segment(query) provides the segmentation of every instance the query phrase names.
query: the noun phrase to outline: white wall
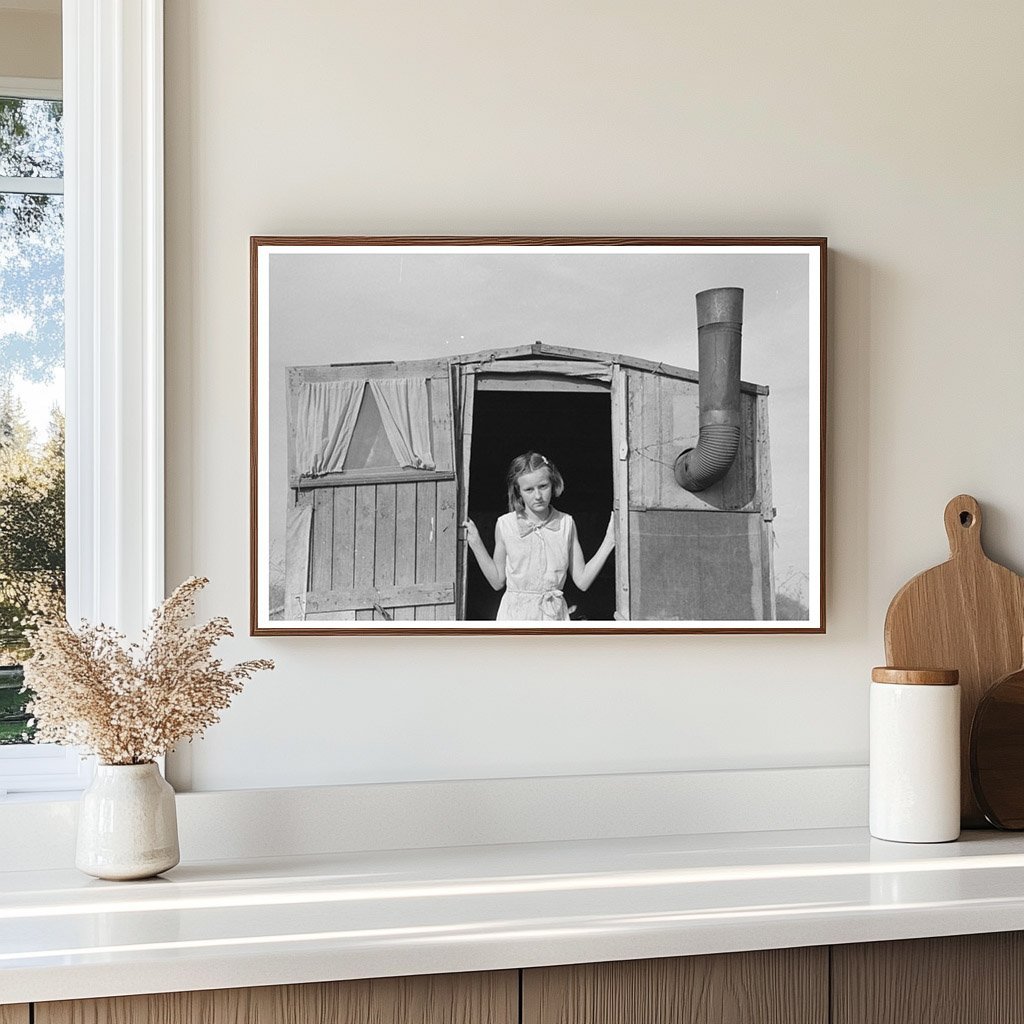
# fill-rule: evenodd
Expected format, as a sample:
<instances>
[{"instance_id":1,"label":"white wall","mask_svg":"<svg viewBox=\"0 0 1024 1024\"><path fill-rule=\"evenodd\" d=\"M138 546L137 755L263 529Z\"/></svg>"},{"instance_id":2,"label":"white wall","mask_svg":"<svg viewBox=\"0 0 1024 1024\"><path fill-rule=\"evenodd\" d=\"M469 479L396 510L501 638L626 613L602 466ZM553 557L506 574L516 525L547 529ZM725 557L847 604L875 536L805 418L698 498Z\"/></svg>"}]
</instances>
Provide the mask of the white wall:
<instances>
[{"instance_id":1,"label":"white wall","mask_svg":"<svg viewBox=\"0 0 1024 1024\"><path fill-rule=\"evenodd\" d=\"M252 234L560 234L829 235L831 245L828 501L829 633L811 637L239 638L225 649L229 657L272 656L278 670L255 681L190 756L195 789L500 776L863 763L869 668L882 660L881 629L888 598L909 575L946 557L942 510L949 497L966 490L983 501L989 554L1024 571L1024 432L1016 386L1024 375L1024 142L1023 8L1017 3L846 3L790 0L769 4L524 0L517 4L375 0L166 0L168 261L168 583L198 571L213 579L201 612L228 614L244 635L248 604L248 237ZM179 758L174 772L186 780L189 760Z\"/></svg>"}]
</instances>

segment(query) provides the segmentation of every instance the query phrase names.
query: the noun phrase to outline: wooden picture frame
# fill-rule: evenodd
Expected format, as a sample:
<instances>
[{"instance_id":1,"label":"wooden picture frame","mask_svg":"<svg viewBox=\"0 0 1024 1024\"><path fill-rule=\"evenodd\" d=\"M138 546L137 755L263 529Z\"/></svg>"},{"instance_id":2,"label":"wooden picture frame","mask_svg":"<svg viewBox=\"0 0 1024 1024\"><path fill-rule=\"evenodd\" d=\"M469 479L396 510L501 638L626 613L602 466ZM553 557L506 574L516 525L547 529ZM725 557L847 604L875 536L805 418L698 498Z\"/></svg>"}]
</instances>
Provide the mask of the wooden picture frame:
<instances>
[{"instance_id":1,"label":"wooden picture frame","mask_svg":"<svg viewBox=\"0 0 1024 1024\"><path fill-rule=\"evenodd\" d=\"M624 633L821 633L825 631L825 425L827 242L822 238L433 237L251 237L251 631L253 635ZM565 485L540 536L531 534L533 509L509 512L508 468L513 456L534 451L533 466L560 466ZM508 598L484 577L470 521L488 558L497 537L507 538ZM584 562L607 553L606 526L616 546L585 593L573 587L575 543Z\"/></svg>"}]
</instances>

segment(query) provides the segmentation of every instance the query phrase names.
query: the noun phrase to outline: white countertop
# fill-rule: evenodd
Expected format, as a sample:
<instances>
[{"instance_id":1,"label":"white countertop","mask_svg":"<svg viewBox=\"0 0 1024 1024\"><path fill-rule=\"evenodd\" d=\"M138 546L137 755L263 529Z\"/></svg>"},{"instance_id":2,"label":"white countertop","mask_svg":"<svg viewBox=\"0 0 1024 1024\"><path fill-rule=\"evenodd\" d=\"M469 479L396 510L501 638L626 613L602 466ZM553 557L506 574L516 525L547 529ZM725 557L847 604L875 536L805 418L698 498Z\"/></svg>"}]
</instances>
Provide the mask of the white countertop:
<instances>
[{"instance_id":1,"label":"white countertop","mask_svg":"<svg viewBox=\"0 0 1024 1024\"><path fill-rule=\"evenodd\" d=\"M96 882L72 870L0 872L0 1003L532 966L1024 929L1024 835L969 831L956 844L902 845L871 840L864 829L837 829L531 843L181 864L160 879L131 883Z\"/></svg>"}]
</instances>

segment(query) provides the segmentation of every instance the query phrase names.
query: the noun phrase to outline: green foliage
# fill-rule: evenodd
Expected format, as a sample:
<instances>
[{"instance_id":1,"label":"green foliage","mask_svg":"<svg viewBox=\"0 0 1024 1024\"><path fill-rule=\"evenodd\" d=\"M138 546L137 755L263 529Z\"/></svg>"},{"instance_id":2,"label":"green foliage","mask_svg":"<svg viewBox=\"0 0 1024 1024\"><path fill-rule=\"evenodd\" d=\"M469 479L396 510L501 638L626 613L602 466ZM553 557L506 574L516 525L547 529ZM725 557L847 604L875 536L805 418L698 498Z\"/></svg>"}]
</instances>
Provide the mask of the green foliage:
<instances>
[{"instance_id":1,"label":"green foliage","mask_svg":"<svg viewBox=\"0 0 1024 1024\"><path fill-rule=\"evenodd\" d=\"M0 668L0 745L14 743L22 743L31 738L35 730L35 724L29 725L29 716L24 707L27 695L22 693L23 675L21 668L16 666L7 668Z\"/></svg>"},{"instance_id":2,"label":"green foliage","mask_svg":"<svg viewBox=\"0 0 1024 1024\"><path fill-rule=\"evenodd\" d=\"M56 101L0 97L0 175L8 177L61 177L63 173L63 149L62 102Z\"/></svg>"},{"instance_id":3,"label":"green foliage","mask_svg":"<svg viewBox=\"0 0 1024 1024\"><path fill-rule=\"evenodd\" d=\"M34 444L19 401L8 391L0 395L0 640L8 660L22 661L31 649L25 622L26 616L36 609L62 607L65 584L65 544L64 417L54 410L48 437L41 447Z\"/></svg>"}]
</instances>

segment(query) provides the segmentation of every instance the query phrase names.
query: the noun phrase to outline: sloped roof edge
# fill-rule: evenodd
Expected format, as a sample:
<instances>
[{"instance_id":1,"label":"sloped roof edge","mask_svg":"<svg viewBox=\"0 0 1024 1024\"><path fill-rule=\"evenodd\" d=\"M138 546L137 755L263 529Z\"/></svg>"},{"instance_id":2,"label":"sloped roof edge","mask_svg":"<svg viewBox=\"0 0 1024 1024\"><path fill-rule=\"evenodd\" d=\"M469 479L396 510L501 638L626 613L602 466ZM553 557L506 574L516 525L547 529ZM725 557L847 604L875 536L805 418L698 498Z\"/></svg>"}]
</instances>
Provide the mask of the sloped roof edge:
<instances>
[{"instance_id":1,"label":"sloped roof edge","mask_svg":"<svg viewBox=\"0 0 1024 1024\"><path fill-rule=\"evenodd\" d=\"M648 372L655 372L697 383L700 379L697 371L633 356L552 345L536 342L529 345L517 346L501 349L484 350L450 357L452 362L462 364L484 364L488 362L505 361L527 358L545 358L609 363ZM768 386L741 381L741 389L759 394L769 394Z\"/></svg>"}]
</instances>

